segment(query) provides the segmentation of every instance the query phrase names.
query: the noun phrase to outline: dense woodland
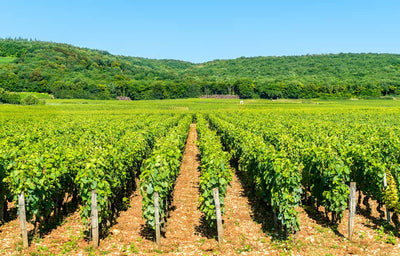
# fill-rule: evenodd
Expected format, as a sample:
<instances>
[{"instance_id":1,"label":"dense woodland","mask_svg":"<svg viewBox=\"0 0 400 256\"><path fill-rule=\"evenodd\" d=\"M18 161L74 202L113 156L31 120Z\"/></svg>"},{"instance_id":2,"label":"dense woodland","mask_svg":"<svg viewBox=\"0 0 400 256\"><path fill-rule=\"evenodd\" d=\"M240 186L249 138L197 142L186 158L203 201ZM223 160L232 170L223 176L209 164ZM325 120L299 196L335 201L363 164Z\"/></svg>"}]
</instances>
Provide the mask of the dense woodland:
<instances>
[{"instance_id":1,"label":"dense woodland","mask_svg":"<svg viewBox=\"0 0 400 256\"><path fill-rule=\"evenodd\" d=\"M110 99L120 96L126 96L132 99L159 99L197 97L201 95L222 94L235 94L243 98L304 98L327 97L361 97L395 95L400 93L400 54L375 54L371 53L355 54L342 54L241 58L230 60L219 60L198 64L175 60L160 60L112 55L106 51L75 47L65 44L17 39L0 39L0 88L12 92L28 91L49 93L58 98Z\"/></svg>"}]
</instances>

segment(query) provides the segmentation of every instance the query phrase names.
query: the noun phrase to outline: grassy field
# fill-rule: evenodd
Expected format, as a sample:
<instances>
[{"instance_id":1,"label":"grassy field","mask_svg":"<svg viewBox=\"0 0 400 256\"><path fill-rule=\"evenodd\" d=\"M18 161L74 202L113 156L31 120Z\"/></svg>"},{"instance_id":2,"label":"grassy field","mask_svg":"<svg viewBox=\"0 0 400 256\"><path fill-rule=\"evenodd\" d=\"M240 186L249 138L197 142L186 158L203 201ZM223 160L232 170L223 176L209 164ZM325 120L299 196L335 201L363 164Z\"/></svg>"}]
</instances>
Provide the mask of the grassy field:
<instances>
[{"instance_id":1,"label":"grassy field","mask_svg":"<svg viewBox=\"0 0 400 256\"><path fill-rule=\"evenodd\" d=\"M400 101L391 99L359 100L321 100L317 99L279 100L253 100L255 99L244 100L243 106L238 99L191 99L157 100L127 101L107 100L98 100L76 99L69 100L53 99L46 99L46 105L25 106L9 105L5 104L0 106L0 114L25 115L29 114L38 115L42 115L47 112L51 113L86 114L113 114L116 110L118 114L145 113L153 113L157 112L162 113L206 113L212 111L221 111L254 110L259 111L268 110L280 112L291 111L297 111L307 113L311 113L323 111L330 112L337 112L358 111L362 112L369 111L376 114L387 113L399 113L400 109ZM7 118L7 115L3 115L3 118ZM25 110L22 113L21 109Z\"/></svg>"},{"instance_id":2,"label":"grassy field","mask_svg":"<svg viewBox=\"0 0 400 256\"><path fill-rule=\"evenodd\" d=\"M0 57L0 65L3 64L13 62L11 61L15 60L15 57Z\"/></svg>"},{"instance_id":3,"label":"grassy field","mask_svg":"<svg viewBox=\"0 0 400 256\"><path fill-rule=\"evenodd\" d=\"M400 101L391 98L368 100L342 100L298 99L267 100L261 99L251 99L245 100L243 105L240 104L240 100L234 99L187 99L155 100L126 101L108 100L97 100L75 99L70 100L54 99L49 99L46 96L46 105L42 108L71 110L82 109L100 110L109 109L125 109L148 112L157 110L164 111L189 111L191 112L217 110L229 110L252 109L256 110L273 109L292 109L305 110L328 109L369 109L392 108L396 108L400 107Z\"/></svg>"},{"instance_id":4,"label":"grassy field","mask_svg":"<svg viewBox=\"0 0 400 256\"><path fill-rule=\"evenodd\" d=\"M49 94L45 93L29 92L18 92L18 95L19 93L22 99L23 99L27 97L28 95L32 95L37 97L37 98L46 100L49 99L53 99L53 97Z\"/></svg>"}]
</instances>

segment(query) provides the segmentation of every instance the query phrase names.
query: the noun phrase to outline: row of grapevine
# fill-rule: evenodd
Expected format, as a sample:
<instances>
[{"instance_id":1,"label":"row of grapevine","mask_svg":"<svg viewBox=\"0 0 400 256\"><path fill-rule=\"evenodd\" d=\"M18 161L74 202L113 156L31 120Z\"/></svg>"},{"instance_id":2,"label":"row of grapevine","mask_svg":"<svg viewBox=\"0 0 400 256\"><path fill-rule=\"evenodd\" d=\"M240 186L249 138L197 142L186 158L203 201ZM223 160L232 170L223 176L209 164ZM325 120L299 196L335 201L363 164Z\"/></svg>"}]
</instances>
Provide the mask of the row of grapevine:
<instances>
[{"instance_id":1,"label":"row of grapevine","mask_svg":"<svg viewBox=\"0 0 400 256\"><path fill-rule=\"evenodd\" d=\"M311 193L311 198L315 199L318 208L319 205L323 206L326 214L331 213L332 215L331 221L336 224L342 219L344 211L347 209L347 205L349 193L349 188L347 184L349 179L350 170L335 152L330 148L312 146L312 147L305 149L301 157L303 168L301 172L302 174L302 183L304 188Z\"/></svg>"},{"instance_id":2,"label":"row of grapevine","mask_svg":"<svg viewBox=\"0 0 400 256\"><path fill-rule=\"evenodd\" d=\"M284 150L287 154L288 158L298 166L298 172L301 173L301 183L304 189L303 192L308 202L315 202L319 206L323 206L326 214L331 213L331 219L334 224L340 221L347 206L347 201L349 193L349 189L347 184L349 180L350 170L342 160L335 150L328 145L321 145L317 143L295 139L296 137L291 134L285 134L283 127L261 129L266 125L260 126L258 120L265 120L265 117L257 120L242 118L240 121L232 117L224 117L229 121L245 129L251 130L254 133L263 136L265 142L273 146L277 150Z\"/></svg>"},{"instance_id":3,"label":"row of grapevine","mask_svg":"<svg viewBox=\"0 0 400 256\"><path fill-rule=\"evenodd\" d=\"M192 119L192 115L187 115L179 121L178 126L171 128L168 132L166 136L161 138L155 142L154 148L151 154L144 162L140 176L140 192L143 197L142 206L142 215L146 220L146 224L151 228L155 229L156 220L155 222L154 194L156 191L159 195L159 202L160 218L164 220L168 211L171 196L180 168L180 162Z\"/></svg>"},{"instance_id":4,"label":"row of grapevine","mask_svg":"<svg viewBox=\"0 0 400 256\"><path fill-rule=\"evenodd\" d=\"M209 114L208 117L211 127L216 129L227 149L231 152L234 159L238 164L239 169L247 184L254 189L256 196L271 206L274 213L276 214L280 224L287 232L291 233L299 230L298 213L295 208L300 204L301 196L301 175L298 171L298 166L291 162L284 151L277 151L271 146L266 145L261 137L257 136L252 133L234 126L228 122L217 118L214 114Z\"/></svg>"},{"instance_id":5,"label":"row of grapevine","mask_svg":"<svg viewBox=\"0 0 400 256\"><path fill-rule=\"evenodd\" d=\"M399 163L400 159L399 150L398 128L390 117L375 123L366 120L378 118L367 114L365 118L360 113L345 116L325 113L317 116L289 112L285 115L265 114L240 113L242 117L239 121L236 117L239 113L229 115L223 115L224 119L263 137L266 143L271 143L277 150L285 150L293 161L299 162L302 167L302 182L307 196L307 190L318 204L325 207L326 213L332 212L332 222L338 222L347 206L348 186L350 180L357 182L357 188L365 195L364 204L369 208L368 199L371 198L377 201L379 205L377 209L383 217L384 213L380 209L384 203L398 214L397 208L399 192L398 188L400 183L399 174ZM383 179L386 174L392 185L385 189L383 183Z\"/></svg>"},{"instance_id":6,"label":"row of grapevine","mask_svg":"<svg viewBox=\"0 0 400 256\"><path fill-rule=\"evenodd\" d=\"M97 197L97 205L99 209L99 222L105 225L105 219L113 220L117 212L125 207L129 199L130 192L135 188L135 178L139 174L142 163L151 151L154 138L161 137L170 129L176 125L178 119L175 117L159 122L158 122L139 131L127 132L113 144L104 145L96 148L91 148L90 157L78 171L75 181L78 187L79 195L82 201L81 210L81 217L85 224L92 213L90 212L91 204L91 191L96 189Z\"/></svg>"},{"instance_id":7,"label":"row of grapevine","mask_svg":"<svg viewBox=\"0 0 400 256\"><path fill-rule=\"evenodd\" d=\"M0 160L4 183L2 183L2 192L17 201L17 197L23 190L25 194L27 219L33 222L37 228L53 214L55 215L64 207L67 200L71 200L76 203L81 202L81 215L85 224L90 214L90 194L92 190L97 190L100 210L100 221L109 217L117 210L132 185L142 162L151 149L155 137L163 135L167 129L177 123L179 116L150 116L138 115L129 122L122 122L118 120L74 120L70 123L53 121L52 123L45 121L32 124L38 131L26 130L23 125L32 126L28 123L22 121L20 125L15 125L14 135L6 131L0 135L1 150L0 155Z\"/></svg>"},{"instance_id":8,"label":"row of grapevine","mask_svg":"<svg viewBox=\"0 0 400 256\"><path fill-rule=\"evenodd\" d=\"M221 142L215 131L211 131L207 126L207 122L201 114L196 115L198 136L198 142L201 158L201 173L199 183L201 194L199 199L200 205L200 209L205 215L205 219L209 226L215 227L216 223L215 204L213 194L213 189L218 187L221 210L221 213L224 214L225 208L224 200L227 192L227 187L230 183L232 179L232 173L229 168L229 154L223 151Z\"/></svg>"}]
</instances>

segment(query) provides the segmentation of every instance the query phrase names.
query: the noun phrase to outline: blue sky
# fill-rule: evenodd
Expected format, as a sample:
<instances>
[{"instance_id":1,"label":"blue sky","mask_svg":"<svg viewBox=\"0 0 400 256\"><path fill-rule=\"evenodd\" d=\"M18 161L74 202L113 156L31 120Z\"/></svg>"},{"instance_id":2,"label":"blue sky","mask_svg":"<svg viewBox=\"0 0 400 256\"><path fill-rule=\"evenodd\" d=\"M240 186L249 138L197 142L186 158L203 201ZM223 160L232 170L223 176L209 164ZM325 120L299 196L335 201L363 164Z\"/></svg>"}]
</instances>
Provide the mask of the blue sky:
<instances>
[{"instance_id":1,"label":"blue sky","mask_svg":"<svg viewBox=\"0 0 400 256\"><path fill-rule=\"evenodd\" d=\"M194 62L202 62L218 59L236 58L243 56L270 56L316 54L347 52L375 52L400 53L400 1L339 0L335 1L313 0L238 1L234 0L185 0L180 1L168 0L161 1L109 0L53 0L49 1L41 0L30 1L14 0L0 0L1 15L0 20L0 37L18 37L72 44L78 46L106 50L113 54L162 59L163 58L184 60Z\"/></svg>"}]
</instances>

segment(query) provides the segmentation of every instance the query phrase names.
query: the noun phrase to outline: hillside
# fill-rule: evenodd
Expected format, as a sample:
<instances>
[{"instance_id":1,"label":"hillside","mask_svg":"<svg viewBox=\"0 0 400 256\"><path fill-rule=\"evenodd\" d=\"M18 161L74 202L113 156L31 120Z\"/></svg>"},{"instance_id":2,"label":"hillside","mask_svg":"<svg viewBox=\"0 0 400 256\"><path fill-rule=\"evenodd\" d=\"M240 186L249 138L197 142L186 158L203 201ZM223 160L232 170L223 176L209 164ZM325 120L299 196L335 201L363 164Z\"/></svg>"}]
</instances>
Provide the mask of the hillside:
<instances>
[{"instance_id":1,"label":"hillside","mask_svg":"<svg viewBox=\"0 0 400 256\"><path fill-rule=\"evenodd\" d=\"M326 96L371 96L394 95L400 93L400 54L375 54L371 53L355 54L351 53L343 54L267 57L240 58L231 60L219 60L198 64L174 60L160 60L112 55L106 51L87 49L64 44L36 41L2 39L0 43L0 87L10 91L27 91L52 93L57 98L111 99L120 96L127 96L133 99L152 99L198 97L203 94L237 94L243 98L259 97L264 98L306 98Z\"/></svg>"},{"instance_id":2,"label":"hillside","mask_svg":"<svg viewBox=\"0 0 400 256\"><path fill-rule=\"evenodd\" d=\"M178 80L178 70L184 70L194 64L186 62L170 60L155 60L111 55L105 51L80 48L65 44L18 40L0 40L0 57L16 57L14 61L0 66L0 87L10 91L30 91L51 93L58 98L91 98L106 99L117 96L129 96L135 98L153 98L150 84L157 80L168 81ZM182 97L189 95L178 95Z\"/></svg>"}]
</instances>

